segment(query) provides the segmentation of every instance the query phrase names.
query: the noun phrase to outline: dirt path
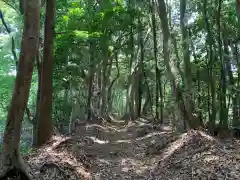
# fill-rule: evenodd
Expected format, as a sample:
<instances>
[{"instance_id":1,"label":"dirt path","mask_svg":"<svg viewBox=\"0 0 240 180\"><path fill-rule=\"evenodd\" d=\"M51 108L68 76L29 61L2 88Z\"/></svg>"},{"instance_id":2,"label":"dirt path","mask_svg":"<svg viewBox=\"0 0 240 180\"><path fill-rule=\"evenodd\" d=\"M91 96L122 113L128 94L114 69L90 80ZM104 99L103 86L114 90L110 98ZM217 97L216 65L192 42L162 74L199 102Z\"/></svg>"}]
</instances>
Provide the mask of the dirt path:
<instances>
[{"instance_id":1,"label":"dirt path","mask_svg":"<svg viewBox=\"0 0 240 180\"><path fill-rule=\"evenodd\" d=\"M145 155L146 149L152 138L149 133L149 135L145 137L138 137L138 127L135 123L126 127L116 126L109 126L108 131L99 131L100 140L94 139L96 141L90 146L84 146L85 152L94 156L95 158L91 168L89 169L96 180L99 179L146 179L146 177L149 173L158 163L151 161L151 158ZM161 133L155 133L155 138L158 134L160 136Z\"/></svg>"}]
</instances>

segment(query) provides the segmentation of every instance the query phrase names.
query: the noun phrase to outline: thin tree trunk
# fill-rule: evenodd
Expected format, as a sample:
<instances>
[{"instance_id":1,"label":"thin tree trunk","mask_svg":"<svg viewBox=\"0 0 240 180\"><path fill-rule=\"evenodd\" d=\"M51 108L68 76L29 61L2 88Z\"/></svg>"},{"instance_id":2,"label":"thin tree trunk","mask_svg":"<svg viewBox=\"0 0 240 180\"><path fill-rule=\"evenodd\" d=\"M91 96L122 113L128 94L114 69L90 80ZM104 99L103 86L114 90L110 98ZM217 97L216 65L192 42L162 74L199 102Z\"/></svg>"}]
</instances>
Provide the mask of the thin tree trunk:
<instances>
[{"instance_id":1,"label":"thin tree trunk","mask_svg":"<svg viewBox=\"0 0 240 180\"><path fill-rule=\"evenodd\" d=\"M222 0L218 0L218 14L216 20L217 18L218 36L218 46L220 62L221 67L220 80L220 90L219 88L220 94L220 126L222 133L224 133L223 131L227 130L228 128L228 119L227 115L226 98L226 82L225 67L225 63L223 58L222 47L221 30L221 12Z\"/></svg>"},{"instance_id":2,"label":"thin tree trunk","mask_svg":"<svg viewBox=\"0 0 240 180\"><path fill-rule=\"evenodd\" d=\"M129 110L131 120L135 120L134 102L132 91L133 85L132 68L134 60L135 47L134 40L133 27L134 29L134 18L135 20L134 14L131 13L130 18L131 23L130 28L129 46L130 54L129 69L128 82L127 99L127 106ZM130 0L128 0L128 4L129 12L133 10L134 8L134 2L133 2ZM125 120L128 121L128 119Z\"/></svg>"},{"instance_id":3,"label":"thin tree trunk","mask_svg":"<svg viewBox=\"0 0 240 180\"><path fill-rule=\"evenodd\" d=\"M89 64L90 62L89 69L89 76L88 87L88 91L87 108L87 119L90 120L91 120L92 116L92 112L90 111L92 111L91 107L92 101L92 94L94 74L94 59L95 45L95 41L94 43L91 39L90 42L89 48L90 50Z\"/></svg>"},{"instance_id":4,"label":"thin tree trunk","mask_svg":"<svg viewBox=\"0 0 240 180\"><path fill-rule=\"evenodd\" d=\"M156 106L155 115L156 120L159 120L159 86L158 86L160 81L158 80L161 78L159 73L158 65L157 52L157 45L156 28L156 24L155 9L155 5L154 0L152 0L151 3L151 15L152 25L153 37L154 53L155 69L155 77L156 83L155 81L156 89L155 106ZM162 111L161 114L161 121L163 121L162 116ZM162 108L162 103L161 106Z\"/></svg>"},{"instance_id":5,"label":"thin tree trunk","mask_svg":"<svg viewBox=\"0 0 240 180\"><path fill-rule=\"evenodd\" d=\"M237 92L235 91L237 90L233 91L232 99L233 107L232 106L233 112L233 120L232 124L234 128L239 127L240 125L240 113L239 109L240 105L240 100L239 96L240 98L239 92ZM237 71L238 76L234 83L235 84L236 82L236 85L235 85L237 89L239 89L240 81L240 67L238 51L237 44L235 44L231 43L231 47L233 54L233 58L237 59L236 60L237 67L238 69L238 73Z\"/></svg>"},{"instance_id":6,"label":"thin tree trunk","mask_svg":"<svg viewBox=\"0 0 240 180\"><path fill-rule=\"evenodd\" d=\"M106 113L106 109L107 107L106 102L107 104L106 99L107 94L106 90L107 92L106 86L107 88L107 77L108 79L107 75L108 61L108 56L104 55L104 57L102 65L102 77L101 92L101 102L100 113L102 117L105 117ZM106 50L104 54L108 52Z\"/></svg>"},{"instance_id":7,"label":"thin tree trunk","mask_svg":"<svg viewBox=\"0 0 240 180\"><path fill-rule=\"evenodd\" d=\"M35 147L37 146L37 123L39 119L38 120L39 114L39 109L40 95L41 85L41 81L42 75L41 77L42 65L42 58L40 52L40 48L39 46L36 58L37 65L38 79L38 85L36 101L36 109L35 114L33 120L33 126L32 137L33 135L32 140L32 146Z\"/></svg>"},{"instance_id":8,"label":"thin tree trunk","mask_svg":"<svg viewBox=\"0 0 240 180\"><path fill-rule=\"evenodd\" d=\"M99 98L98 96L97 107L97 109L100 109L101 105L101 101L100 97L101 95L101 91L102 77L102 69L101 64L98 64L97 71L97 80L99 93L98 94Z\"/></svg>"},{"instance_id":9,"label":"thin tree trunk","mask_svg":"<svg viewBox=\"0 0 240 180\"><path fill-rule=\"evenodd\" d=\"M52 124L52 93L53 89L52 85L53 73L53 62L54 34L55 15L56 5L56 0L47 0L46 3L46 9L44 38L43 63L42 61L42 72L40 96L39 109L39 118L37 124L37 146L40 146L44 144L51 138L52 134L53 125Z\"/></svg>"},{"instance_id":10,"label":"thin tree trunk","mask_svg":"<svg viewBox=\"0 0 240 180\"><path fill-rule=\"evenodd\" d=\"M139 37L140 53L140 57L138 69L138 73L139 77L138 78L138 90L136 98L137 105L136 109L137 107L137 117L139 117L141 116L142 102L142 92L143 94L142 89L143 84L142 82L144 77L143 75L144 69L143 65L144 67L144 44L143 29L141 19L142 18L138 17L139 33Z\"/></svg>"},{"instance_id":11,"label":"thin tree trunk","mask_svg":"<svg viewBox=\"0 0 240 180\"><path fill-rule=\"evenodd\" d=\"M116 63L117 73L116 77L112 80L108 88L108 112L111 112L112 110L112 102L113 104L112 99L112 94L113 96L112 92L113 88L112 90L114 84L120 76L120 71L118 63L118 54L116 51L115 55L115 59Z\"/></svg>"}]
</instances>

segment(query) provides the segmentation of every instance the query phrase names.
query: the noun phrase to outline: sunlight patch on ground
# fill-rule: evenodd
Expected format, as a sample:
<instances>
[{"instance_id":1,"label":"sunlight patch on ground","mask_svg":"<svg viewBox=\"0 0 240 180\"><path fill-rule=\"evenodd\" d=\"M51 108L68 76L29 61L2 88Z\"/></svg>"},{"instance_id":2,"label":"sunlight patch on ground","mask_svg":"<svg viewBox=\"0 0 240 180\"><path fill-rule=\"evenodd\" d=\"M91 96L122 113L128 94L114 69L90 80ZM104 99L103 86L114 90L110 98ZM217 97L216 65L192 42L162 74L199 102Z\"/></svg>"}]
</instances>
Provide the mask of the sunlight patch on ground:
<instances>
[{"instance_id":1,"label":"sunlight patch on ground","mask_svg":"<svg viewBox=\"0 0 240 180\"><path fill-rule=\"evenodd\" d=\"M103 159L99 159L99 162L101 162L105 164L110 165L111 164L110 160Z\"/></svg>"},{"instance_id":2,"label":"sunlight patch on ground","mask_svg":"<svg viewBox=\"0 0 240 180\"><path fill-rule=\"evenodd\" d=\"M209 163L214 161L218 161L219 160L219 156L212 155L208 155L210 156L204 158L204 161Z\"/></svg>"},{"instance_id":3,"label":"sunlight patch on ground","mask_svg":"<svg viewBox=\"0 0 240 180\"><path fill-rule=\"evenodd\" d=\"M119 132L119 130L114 127L110 126L108 128L109 130Z\"/></svg>"},{"instance_id":4,"label":"sunlight patch on ground","mask_svg":"<svg viewBox=\"0 0 240 180\"><path fill-rule=\"evenodd\" d=\"M99 144L108 144L109 142L109 140L105 141L99 139L93 136L88 137L93 140L95 142Z\"/></svg>"},{"instance_id":5,"label":"sunlight patch on ground","mask_svg":"<svg viewBox=\"0 0 240 180\"><path fill-rule=\"evenodd\" d=\"M121 166L125 166L124 167L136 165L136 163L134 159L128 158L123 158L121 161Z\"/></svg>"},{"instance_id":6,"label":"sunlight patch on ground","mask_svg":"<svg viewBox=\"0 0 240 180\"><path fill-rule=\"evenodd\" d=\"M131 143L131 140L119 140L112 142L115 143L117 144L118 143Z\"/></svg>"},{"instance_id":7,"label":"sunlight patch on ground","mask_svg":"<svg viewBox=\"0 0 240 180\"><path fill-rule=\"evenodd\" d=\"M131 169L127 167L123 167L122 170L123 172L127 172Z\"/></svg>"},{"instance_id":8,"label":"sunlight patch on ground","mask_svg":"<svg viewBox=\"0 0 240 180\"><path fill-rule=\"evenodd\" d=\"M127 132L128 131L128 127L124 128L118 130L114 130L117 132Z\"/></svg>"}]
</instances>

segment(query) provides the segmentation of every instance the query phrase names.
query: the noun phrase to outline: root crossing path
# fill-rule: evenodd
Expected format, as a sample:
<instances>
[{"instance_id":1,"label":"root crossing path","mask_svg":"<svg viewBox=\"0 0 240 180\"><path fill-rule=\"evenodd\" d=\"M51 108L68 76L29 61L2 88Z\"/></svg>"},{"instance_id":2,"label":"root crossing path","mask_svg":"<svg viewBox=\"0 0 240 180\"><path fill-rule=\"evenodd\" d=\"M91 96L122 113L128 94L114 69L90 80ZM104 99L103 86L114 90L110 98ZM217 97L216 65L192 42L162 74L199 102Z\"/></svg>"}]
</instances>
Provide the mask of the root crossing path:
<instances>
[{"instance_id":1,"label":"root crossing path","mask_svg":"<svg viewBox=\"0 0 240 180\"><path fill-rule=\"evenodd\" d=\"M38 175L38 179L64 179L119 180L149 180L180 179L184 180L191 179L236 179L240 174L238 165L240 159L237 155L239 147L239 142L232 140L221 142L203 132L197 131L191 131L187 133L179 135L173 135L168 127L153 128L151 125L138 121L127 125L120 122L102 125L96 124L90 124L83 126L79 126L76 133L70 137L55 137L49 145L27 157L26 160L31 164L31 168L41 172Z\"/></svg>"}]
</instances>

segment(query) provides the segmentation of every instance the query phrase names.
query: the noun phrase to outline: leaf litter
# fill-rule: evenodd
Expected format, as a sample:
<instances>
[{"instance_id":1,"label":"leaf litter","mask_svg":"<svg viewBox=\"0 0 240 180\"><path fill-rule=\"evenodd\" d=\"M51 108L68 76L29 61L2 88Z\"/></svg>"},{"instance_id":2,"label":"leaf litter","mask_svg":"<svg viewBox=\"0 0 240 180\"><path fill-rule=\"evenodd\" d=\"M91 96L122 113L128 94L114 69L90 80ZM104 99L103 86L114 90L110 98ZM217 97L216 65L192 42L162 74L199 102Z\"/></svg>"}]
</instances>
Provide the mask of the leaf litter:
<instances>
[{"instance_id":1,"label":"leaf litter","mask_svg":"<svg viewBox=\"0 0 240 180\"><path fill-rule=\"evenodd\" d=\"M168 179L176 180L201 179L205 180L224 179L228 180L239 179L240 175L240 144L239 140L229 138L224 140L213 137L202 131L196 130L191 130L185 133L178 135L171 132L168 127L158 128L154 128L148 124L136 121L123 125L123 123L109 123L81 125L73 135L68 137L61 135L54 136L48 144L41 148L36 150L31 154L24 157L32 170L32 174L36 180L106 180L133 180L137 179L144 180L170 180Z\"/></svg>"}]
</instances>

